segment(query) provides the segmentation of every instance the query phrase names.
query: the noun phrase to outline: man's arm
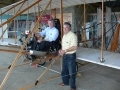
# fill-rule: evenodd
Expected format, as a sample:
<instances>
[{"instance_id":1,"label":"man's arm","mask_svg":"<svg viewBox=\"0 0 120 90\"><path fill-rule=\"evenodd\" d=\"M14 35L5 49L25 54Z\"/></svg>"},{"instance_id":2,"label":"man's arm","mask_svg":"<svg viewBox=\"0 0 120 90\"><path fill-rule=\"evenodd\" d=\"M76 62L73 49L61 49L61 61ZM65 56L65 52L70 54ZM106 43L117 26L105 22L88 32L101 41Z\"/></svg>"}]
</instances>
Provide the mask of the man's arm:
<instances>
[{"instance_id":1,"label":"man's arm","mask_svg":"<svg viewBox=\"0 0 120 90\"><path fill-rule=\"evenodd\" d=\"M73 46L69 48L63 51L68 52L72 51L77 50L77 46Z\"/></svg>"},{"instance_id":2,"label":"man's arm","mask_svg":"<svg viewBox=\"0 0 120 90\"><path fill-rule=\"evenodd\" d=\"M46 30L48 29L46 29L41 32L34 33L35 37L39 38L39 37L43 38L46 33Z\"/></svg>"},{"instance_id":3,"label":"man's arm","mask_svg":"<svg viewBox=\"0 0 120 90\"><path fill-rule=\"evenodd\" d=\"M46 35L46 30L47 32L48 27L41 32L39 32L39 35L42 36Z\"/></svg>"}]
</instances>

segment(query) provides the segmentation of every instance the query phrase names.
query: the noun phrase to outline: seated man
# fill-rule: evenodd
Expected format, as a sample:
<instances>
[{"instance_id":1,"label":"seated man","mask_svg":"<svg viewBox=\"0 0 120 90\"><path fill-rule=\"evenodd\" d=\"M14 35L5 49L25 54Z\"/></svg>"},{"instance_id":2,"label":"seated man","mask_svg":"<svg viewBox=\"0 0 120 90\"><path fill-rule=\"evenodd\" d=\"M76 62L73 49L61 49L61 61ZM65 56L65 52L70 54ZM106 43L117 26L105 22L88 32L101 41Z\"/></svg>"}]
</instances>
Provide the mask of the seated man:
<instances>
[{"instance_id":1,"label":"seated man","mask_svg":"<svg viewBox=\"0 0 120 90\"><path fill-rule=\"evenodd\" d=\"M36 37L41 36L43 37L44 36L46 37L42 40L38 39L37 42L35 39L32 45L31 50L44 51L42 52L47 51L51 48L49 47L52 47L53 46L59 35L59 32L57 28L55 28L54 19L50 19L49 21L48 19L48 24L49 28L48 26L45 30L41 31L43 32L35 33L35 36L38 36Z\"/></svg>"}]
</instances>

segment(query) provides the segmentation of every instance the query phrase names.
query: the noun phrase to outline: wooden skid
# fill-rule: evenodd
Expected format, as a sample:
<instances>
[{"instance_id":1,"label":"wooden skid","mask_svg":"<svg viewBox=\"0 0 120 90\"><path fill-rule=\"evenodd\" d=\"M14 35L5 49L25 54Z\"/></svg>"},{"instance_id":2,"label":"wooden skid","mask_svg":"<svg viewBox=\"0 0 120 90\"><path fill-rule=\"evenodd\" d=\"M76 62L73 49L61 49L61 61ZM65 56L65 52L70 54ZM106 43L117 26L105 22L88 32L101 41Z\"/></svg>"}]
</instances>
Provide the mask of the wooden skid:
<instances>
[{"instance_id":1,"label":"wooden skid","mask_svg":"<svg viewBox=\"0 0 120 90\"><path fill-rule=\"evenodd\" d=\"M4 49L0 49L0 51L6 52L17 53L20 51L14 50L10 50ZM22 54L30 54L28 52L24 51L22 52L20 53Z\"/></svg>"}]
</instances>

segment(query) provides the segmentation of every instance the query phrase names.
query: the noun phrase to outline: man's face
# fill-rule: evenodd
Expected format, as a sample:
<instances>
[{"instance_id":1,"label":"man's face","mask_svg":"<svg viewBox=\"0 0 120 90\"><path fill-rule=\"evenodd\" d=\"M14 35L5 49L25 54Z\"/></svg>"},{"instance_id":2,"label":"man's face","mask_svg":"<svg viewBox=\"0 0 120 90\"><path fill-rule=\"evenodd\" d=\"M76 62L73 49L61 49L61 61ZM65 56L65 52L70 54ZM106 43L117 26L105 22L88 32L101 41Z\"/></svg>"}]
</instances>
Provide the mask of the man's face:
<instances>
[{"instance_id":1,"label":"man's face","mask_svg":"<svg viewBox=\"0 0 120 90\"><path fill-rule=\"evenodd\" d=\"M70 27L67 25L63 25L63 30L64 34L66 34L70 31Z\"/></svg>"},{"instance_id":2,"label":"man's face","mask_svg":"<svg viewBox=\"0 0 120 90\"><path fill-rule=\"evenodd\" d=\"M54 25L53 21L48 21L48 24L50 28L54 27Z\"/></svg>"}]
</instances>

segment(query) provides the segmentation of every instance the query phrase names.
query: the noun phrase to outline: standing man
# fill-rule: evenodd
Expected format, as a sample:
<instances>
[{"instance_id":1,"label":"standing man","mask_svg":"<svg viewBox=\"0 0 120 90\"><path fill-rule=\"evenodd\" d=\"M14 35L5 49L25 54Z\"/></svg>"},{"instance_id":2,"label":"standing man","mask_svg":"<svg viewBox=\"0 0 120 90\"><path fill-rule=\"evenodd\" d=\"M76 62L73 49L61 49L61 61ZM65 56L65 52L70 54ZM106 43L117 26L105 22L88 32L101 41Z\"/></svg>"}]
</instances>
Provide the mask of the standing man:
<instances>
[{"instance_id":1,"label":"standing man","mask_svg":"<svg viewBox=\"0 0 120 90\"><path fill-rule=\"evenodd\" d=\"M62 40L62 50L59 50L59 53L62 57L63 55L62 67L62 71L61 76L62 74L62 80L63 82L58 85L64 86L67 85L70 85L71 89L69 90L76 90L76 84L75 86L76 78L76 57L77 41L77 36L72 32L71 31L71 24L69 22L65 22L63 25L63 30L64 34ZM70 78L70 83L69 81Z\"/></svg>"}]
</instances>

